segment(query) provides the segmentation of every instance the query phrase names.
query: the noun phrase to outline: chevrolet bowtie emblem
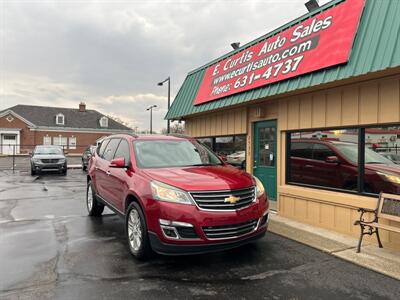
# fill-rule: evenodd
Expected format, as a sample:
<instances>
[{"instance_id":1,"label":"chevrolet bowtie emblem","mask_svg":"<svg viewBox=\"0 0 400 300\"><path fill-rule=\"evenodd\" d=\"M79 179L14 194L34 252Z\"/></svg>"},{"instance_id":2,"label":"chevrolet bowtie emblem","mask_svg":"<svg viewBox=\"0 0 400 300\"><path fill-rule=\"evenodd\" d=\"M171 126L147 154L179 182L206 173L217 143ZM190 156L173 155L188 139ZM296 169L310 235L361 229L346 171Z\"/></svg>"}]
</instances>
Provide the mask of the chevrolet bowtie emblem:
<instances>
[{"instance_id":1,"label":"chevrolet bowtie emblem","mask_svg":"<svg viewBox=\"0 0 400 300\"><path fill-rule=\"evenodd\" d=\"M228 197L224 199L224 202L227 203L233 204L237 203L240 199L240 197L236 197L231 195L231 196Z\"/></svg>"}]
</instances>

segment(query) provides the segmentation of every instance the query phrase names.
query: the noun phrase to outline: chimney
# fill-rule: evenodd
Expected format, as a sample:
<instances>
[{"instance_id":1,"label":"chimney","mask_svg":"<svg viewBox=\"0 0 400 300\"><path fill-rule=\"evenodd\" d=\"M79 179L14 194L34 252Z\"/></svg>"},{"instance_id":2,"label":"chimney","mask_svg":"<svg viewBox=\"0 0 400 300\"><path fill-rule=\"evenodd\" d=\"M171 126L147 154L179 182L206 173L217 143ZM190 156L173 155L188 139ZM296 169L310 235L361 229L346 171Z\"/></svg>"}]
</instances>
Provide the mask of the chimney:
<instances>
[{"instance_id":1,"label":"chimney","mask_svg":"<svg viewBox=\"0 0 400 300\"><path fill-rule=\"evenodd\" d=\"M79 105L79 111L82 112L86 112L86 104L83 102L82 101Z\"/></svg>"}]
</instances>

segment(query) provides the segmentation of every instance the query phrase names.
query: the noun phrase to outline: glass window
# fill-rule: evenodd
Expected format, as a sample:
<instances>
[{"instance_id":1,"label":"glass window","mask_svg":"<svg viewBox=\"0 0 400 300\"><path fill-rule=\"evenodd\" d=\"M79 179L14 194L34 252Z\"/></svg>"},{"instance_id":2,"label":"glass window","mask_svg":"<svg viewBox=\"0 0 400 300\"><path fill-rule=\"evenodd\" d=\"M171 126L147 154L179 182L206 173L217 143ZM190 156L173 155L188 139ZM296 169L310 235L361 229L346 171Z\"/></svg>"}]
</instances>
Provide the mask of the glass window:
<instances>
[{"instance_id":1,"label":"glass window","mask_svg":"<svg viewBox=\"0 0 400 300\"><path fill-rule=\"evenodd\" d=\"M44 136L43 139L43 144L46 145L51 145L51 137L47 136Z\"/></svg>"},{"instance_id":2,"label":"glass window","mask_svg":"<svg viewBox=\"0 0 400 300\"><path fill-rule=\"evenodd\" d=\"M237 136L232 136L216 137L214 145L214 151L224 160L228 163L241 169L245 169L246 163L246 135L235 135Z\"/></svg>"},{"instance_id":3,"label":"glass window","mask_svg":"<svg viewBox=\"0 0 400 300\"><path fill-rule=\"evenodd\" d=\"M198 141L206 146L211 150L213 150L214 149L213 144L214 144L213 141L214 138L210 137L211 138L199 138Z\"/></svg>"},{"instance_id":4,"label":"glass window","mask_svg":"<svg viewBox=\"0 0 400 300\"><path fill-rule=\"evenodd\" d=\"M222 163L217 156L206 147L196 141L180 140L175 141L169 140L163 140L161 141L154 140L150 141L138 141L134 142L135 154L138 165L142 168L163 168L172 167L195 166L200 166L219 165Z\"/></svg>"},{"instance_id":5,"label":"glass window","mask_svg":"<svg viewBox=\"0 0 400 300\"><path fill-rule=\"evenodd\" d=\"M76 137L70 137L69 140L69 149L76 149L76 142L77 144L76 140Z\"/></svg>"},{"instance_id":6,"label":"glass window","mask_svg":"<svg viewBox=\"0 0 400 300\"><path fill-rule=\"evenodd\" d=\"M108 138L107 140L103 140L99 145L97 148L97 153L101 158L103 154L106 147L110 140Z\"/></svg>"},{"instance_id":7,"label":"glass window","mask_svg":"<svg viewBox=\"0 0 400 300\"><path fill-rule=\"evenodd\" d=\"M119 158L123 157L125 160L125 164L127 165L130 161L130 151L128 142L124 139L121 139L121 141L115 153L114 158Z\"/></svg>"},{"instance_id":8,"label":"glass window","mask_svg":"<svg viewBox=\"0 0 400 300\"><path fill-rule=\"evenodd\" d=\"M288 182L338 189L357 191L359 170L358 165L358 129L329 129L321 131L297 132L289 134L289 144L290 148L288 166Z\"/></svg>"},{"instance_id":9,"label":"glass window","mask_svg":"<svg viewBox=\"0 0 400 300\"><path fill-rule=\"evenodd\" d=\"M107 145L102 156L103 159L110 161L113 159L115 152L121 139L119 139L113 138L115 139L111 139L109 143Z\"/></svg>"},{"instance_id":10,"label":"glass window","mask_svg":"<svg viewBox=\"0 0 400 300\"><path fill-rule=\"evenodd\" d=\"M364 186L364 191L368 193L379 194L380 192L384 192L394 194L400 194L400 167L399 163L400 147L400 140L399 136L400 130L400 126L389 126L385 127L365 128L365 143Z\"/></svg>"}]
</instances>

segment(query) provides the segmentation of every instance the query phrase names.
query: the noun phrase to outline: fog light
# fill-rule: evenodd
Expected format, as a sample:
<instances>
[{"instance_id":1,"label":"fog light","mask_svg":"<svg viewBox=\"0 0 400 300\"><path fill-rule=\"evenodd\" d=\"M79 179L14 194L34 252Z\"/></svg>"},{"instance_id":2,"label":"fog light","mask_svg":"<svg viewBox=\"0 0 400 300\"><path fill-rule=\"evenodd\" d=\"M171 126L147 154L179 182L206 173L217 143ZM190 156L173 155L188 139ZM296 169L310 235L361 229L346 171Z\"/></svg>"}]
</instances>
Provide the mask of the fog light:
<instances>
[{"instance_id":1,"label":"fog light","mask_svg":"<svg viewBox=\"0 0 400 300\"><path fill-rule=\"evenodd\" d=\"M176 232L175 228L171 227L161 226L163 227L161 227L165 236L171 238L177 239L179 238Z\"/></svg>"},{"instance_id":2,"label":"fog light","mask_svg":"<svg viewBox=\"0 0 400 300\"><path fill-rule=\"evenodd\" d=\"M166 238L177 239L198 239L198 236L195 230L193 225L189 223L177 221L172 221L163 219L159 219L159 223L163 233Z\"/></svg>"}]
</instances>

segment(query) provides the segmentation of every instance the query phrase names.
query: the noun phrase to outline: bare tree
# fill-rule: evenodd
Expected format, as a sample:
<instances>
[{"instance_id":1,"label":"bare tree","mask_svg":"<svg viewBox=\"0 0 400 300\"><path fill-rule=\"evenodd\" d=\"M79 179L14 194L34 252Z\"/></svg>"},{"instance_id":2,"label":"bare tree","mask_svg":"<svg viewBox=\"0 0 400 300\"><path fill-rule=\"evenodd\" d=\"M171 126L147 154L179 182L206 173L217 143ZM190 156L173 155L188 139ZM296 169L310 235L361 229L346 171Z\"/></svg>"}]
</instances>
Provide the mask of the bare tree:
<instances>
[{"instance_id":1,"label":"bare tree","mask_svg":"<svg viewBox=\"0 0 400 300\"><path fill-rule=\"evenodd\" d=\"M179 134L184 134L185 130L184 124L181 124L177 122L173 123L172 123L170 127L170 133ZM165 128L164 127L161 131L162 134L167 134L167 129Z\"/></svg>"}]
</instances>

